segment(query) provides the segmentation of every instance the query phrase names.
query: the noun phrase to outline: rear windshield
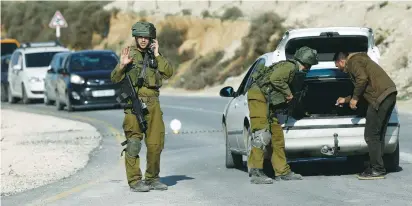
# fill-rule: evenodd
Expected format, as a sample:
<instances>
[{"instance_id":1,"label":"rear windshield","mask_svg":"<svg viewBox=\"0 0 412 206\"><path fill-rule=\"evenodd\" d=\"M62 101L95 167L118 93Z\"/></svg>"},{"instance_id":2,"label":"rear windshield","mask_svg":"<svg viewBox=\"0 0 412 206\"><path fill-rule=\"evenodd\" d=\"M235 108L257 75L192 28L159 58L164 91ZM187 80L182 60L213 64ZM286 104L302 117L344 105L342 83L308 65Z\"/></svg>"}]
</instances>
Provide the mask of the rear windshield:
<instances>
[{"instance_id":1,"label":"rear windshield","mask_svg":"<svg viewBox=\"0 0 412 206\"><path fill-rule=\"evenodd\" d=\"M25 55L25 59L26 65L27 68L34 67L45 67L49 66L54 55L60 52L42 52L40 53L30 53Z\"/></svg>"},{"instance_id":2,"label":"rear windshield","mask_svg":"<svg viewBox=\"0 0 412 206\"><path fill-rule=\"evenodd\" d=\"M313 49L317 50L319 61L333 61L333 57L336 52L344 51L345 52L366 52L368 49L368 38L365 36L345 36L338 36L330 37L324 36L306 37L296 38L289 40L286 46L285 50L287 58L292 58L295 53L300 47L307 46Z\"/></svg>"},{"instance_id":3,"label":"rear windshield","mask_svg":"<svg viewBox=\"0 0 412 206\"><path fill-rule=\"evenodd\" d=\"M16 48L17 50L17 45L14 43L1 43L1 56L9 54L12 54L13 53Z\"/></svg>"},{"instance_id":4,"label":"rear windshield","mask_svg":"<svg viewBox=\"0 0 412 206\"><path fill-rule=\"evenodd\" d=\"M70 59L70 63L69 70L72 71L82 71L103 70L113 70L116 66L118 62L118 59L115 53L100 53L94 52L92 53L85 53L73 54Z\"/></svg>"}]
</instances>

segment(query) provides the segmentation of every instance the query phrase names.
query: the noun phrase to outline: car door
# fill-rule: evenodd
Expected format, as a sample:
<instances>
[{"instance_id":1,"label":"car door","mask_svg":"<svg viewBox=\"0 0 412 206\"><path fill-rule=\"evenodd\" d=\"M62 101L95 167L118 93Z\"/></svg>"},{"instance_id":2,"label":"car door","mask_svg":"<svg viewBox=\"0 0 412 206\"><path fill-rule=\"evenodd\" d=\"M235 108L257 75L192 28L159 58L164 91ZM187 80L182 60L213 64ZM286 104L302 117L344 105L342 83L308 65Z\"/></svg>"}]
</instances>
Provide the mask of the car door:
<instances>
[{"instance_id":1,"label":"car door","mask_svg":"<svg viewBox=\"0 0 412 206\"><path fill-rule=\"evenodd\" d=\"M69 57L67 56L60 65L61 65L60 67L56 69L56 73L55 88L56 92L60 95L58 95L61 102L65 102L65 94L67 85L66 80L67 82L68 74L66 73L61 73L60 70L67 71L68 71ZM58 100L57 97L57 93L56 96L56 101Z\"/></svg>"},{"instance_id":2,"label":"car door","mask_svg":"<svg viewBox=\"0 0 412 206\"><path fill-rule=\"evenodd\" d=\"M53 88L53 79L57 78L56 77L56 67L57 63L58 55L55 55L52 60L46 74L45 79L44 78L45 96L47 93L47 97L52 100L55 100L55 91Z\"/></svg>"},{"instance_id":3,"label":"car door","mask_svg":"<svg viewBox=\"0 0 412 206\"><path fill-rule=\"evenodd\" d=\"M250 68L248 72L245 76L236 92L236 94L233 100L228 107L228 112L226 117L226 121L228 133L229 142L231 143L231 146L236 148L236 150L240 150L240 148L244 148L243 141L238 141L243 135L243 123L245 116L245 111L243 111L247 105L247 101L246 94L247 90L245 87L249 79L251 71L255 68L259 60L256 60Z\"/></svg>"},{"instance_id":4,"label":"car door","mask_svg":"<svg viewBox=\"0 0 412 206\"><path fill-rule=\"evenodd\" d=\"M11 63L9 69L9 74L8 76L11 89L13 96L21 96L22 94L22 89L21 85L22 77L22 69L21 70L16 70L12 68L16 65L20 65L21 67L22 68L22 56L21 52L17 52L13 54Z\"/></svg>"},{"instance_id":5,"label":"car door","mask_svg":"<svg viewBox=\"0 0 412 206\"><path fill-rule=\"evenodd\" d=\"M266 59L264 57L260 58L259 58L250 70L250 72L246 75L244 80L245 80L239 88L239 91L237 99L236 97L235 110L235 114L236 114L234 118L236 119L236 129L241 134L237 135L237 140L239 147L240 150L246 151L247 143L247 136L243 135L244 123L245 118L249 117L249 111L247 97L247 92L249 89L252 83L252 79L251 77L254 71L263 66L265 66Z\"/></svg>"}]
</instances>

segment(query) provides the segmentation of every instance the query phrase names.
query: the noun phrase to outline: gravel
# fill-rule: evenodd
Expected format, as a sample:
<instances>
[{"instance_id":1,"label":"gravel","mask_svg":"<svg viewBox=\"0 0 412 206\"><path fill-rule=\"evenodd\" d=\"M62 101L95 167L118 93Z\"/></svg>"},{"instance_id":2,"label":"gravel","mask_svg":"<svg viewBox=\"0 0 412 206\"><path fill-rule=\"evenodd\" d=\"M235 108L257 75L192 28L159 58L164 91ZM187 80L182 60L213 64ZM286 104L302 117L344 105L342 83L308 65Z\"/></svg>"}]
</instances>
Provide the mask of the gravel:
<instances>
[{"instance_id":1,"label":"gravel","mask_svg":"<svg viewBox=\"0 0 412 206\"><path fill-rule=\"evenodd\" d=\"M86 123L58 118L45 115L34 114L10 110L2 109L1 116L1 196L6 196L42 186L72 175L87 165L89 158L89 153L100 144L101 137L96 128Z\"/></svg>"}]
</instances>

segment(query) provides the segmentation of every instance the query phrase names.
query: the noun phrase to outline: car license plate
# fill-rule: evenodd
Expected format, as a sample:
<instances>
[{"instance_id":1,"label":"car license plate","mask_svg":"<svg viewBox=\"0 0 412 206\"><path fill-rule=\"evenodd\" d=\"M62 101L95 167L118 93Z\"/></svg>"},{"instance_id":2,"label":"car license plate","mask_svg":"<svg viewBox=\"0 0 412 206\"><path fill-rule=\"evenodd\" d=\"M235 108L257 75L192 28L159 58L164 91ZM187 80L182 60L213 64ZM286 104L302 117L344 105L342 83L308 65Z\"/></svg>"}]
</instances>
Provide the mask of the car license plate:
<instances>
[{"instance_id":1,"label":"car license plate","mask_svg":"<svg viewBox=\"0 0 412 206\"><path fill-rule=\"evenodd\" d=\"M113 96L115 95L115 91L113 90L98 90L96 91L92 91L92 96L95 97L102 97Z\"/></svg>"}]
</instances>

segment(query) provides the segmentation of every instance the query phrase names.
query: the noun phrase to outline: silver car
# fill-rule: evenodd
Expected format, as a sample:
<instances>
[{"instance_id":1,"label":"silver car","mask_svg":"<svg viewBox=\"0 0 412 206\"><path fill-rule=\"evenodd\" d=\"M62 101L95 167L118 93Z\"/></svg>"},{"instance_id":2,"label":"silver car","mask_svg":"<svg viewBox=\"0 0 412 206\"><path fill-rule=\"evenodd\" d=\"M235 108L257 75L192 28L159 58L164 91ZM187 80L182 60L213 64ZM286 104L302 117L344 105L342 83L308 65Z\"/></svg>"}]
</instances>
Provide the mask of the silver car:
<instances>
[{"instance_id":1,"label":"silver car","mask_svg":"<svg viewBox=\"0 0 412 206\"><path fill-rule=\"evenodd\" d=\"M296 108L307 116L301 118L296 118L292 116L282 115L277 116L282 125L285 137L285 150L288 158L317 157L346 157L356 159L367 156L368 152L367 145L364 139L365 116L367 107L366 102L359 102L357 111L352 110L347 106L342 108L335 106L337 98L351 95L354 87L350 79L346 73L341 72L336 68L332 59L335 52L344 50L352 52L359 51L367 52L374 61L378 62L380 56L378 48L374 45L373 32L370 28L346 27L330 27L289 30L283 37L275 51L267 53L261 56L250 66L241 83L236 91L230 86L223 87L220 92L220 96L230 98L223 112L222 123L226 145L226 168L238 167L243 165L243 156L247 156L251 148L250 143L251 136L249 112L247 101L247 91L251 85L251 74L260 66L267 66L293 56L294 52L301 46L308 46L317 50L319 57L319 65L314 65L305 78L306 94ZM387 170L394 170L398 168L399 162L399 136L400 126L396 105L389 120L385 138L384 159ZM265 153L265 158L270 158L270 147Z\"/></svg>"}]
</instances>

